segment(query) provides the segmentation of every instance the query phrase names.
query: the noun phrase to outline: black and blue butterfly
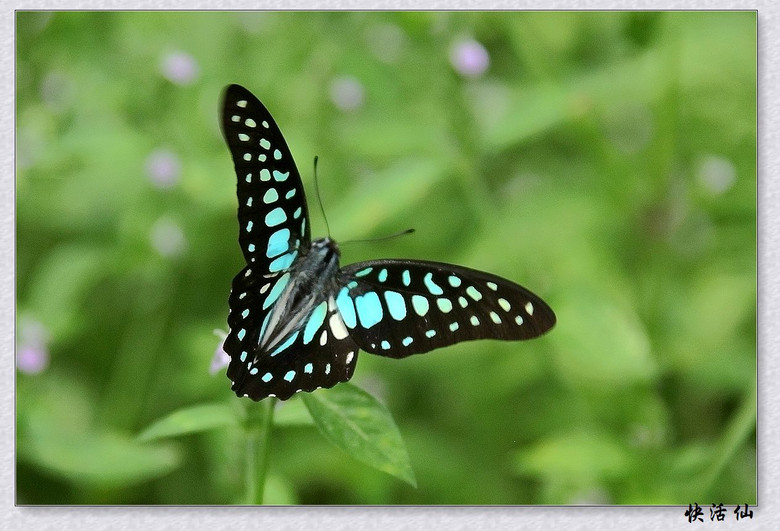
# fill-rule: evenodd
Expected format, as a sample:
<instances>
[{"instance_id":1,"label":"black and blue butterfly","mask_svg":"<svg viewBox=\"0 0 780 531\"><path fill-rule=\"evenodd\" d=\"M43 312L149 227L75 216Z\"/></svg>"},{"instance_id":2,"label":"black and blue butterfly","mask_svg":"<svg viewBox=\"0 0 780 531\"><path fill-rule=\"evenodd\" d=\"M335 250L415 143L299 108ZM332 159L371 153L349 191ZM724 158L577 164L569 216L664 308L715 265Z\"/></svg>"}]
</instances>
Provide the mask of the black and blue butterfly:
<instances>
[{"instance_id":1,"label":"black and blue butterfly","mask_svg":"<svg viewBox=\"0 0 780 531\"><path fill-rule=\"evenodd\" d=\"M301 179L286 142L268 110L245 88L231 84L224 93L221 126L237 172L239 243L247 265L232 281L228 322L230 330L223 347L230 358L227 374L237 395L259 400L268 397L289 398L296 392L332 387L353 377L359 350L391 358L402 358L467 340L480 339L524 340L540 336L555 326L556 316L547 304L528 290L505 279L484 272L443 263L397 259L373 260L339 267L339 246L328 237L311 241L307 206Z\"/></svg>"}]
</instances>

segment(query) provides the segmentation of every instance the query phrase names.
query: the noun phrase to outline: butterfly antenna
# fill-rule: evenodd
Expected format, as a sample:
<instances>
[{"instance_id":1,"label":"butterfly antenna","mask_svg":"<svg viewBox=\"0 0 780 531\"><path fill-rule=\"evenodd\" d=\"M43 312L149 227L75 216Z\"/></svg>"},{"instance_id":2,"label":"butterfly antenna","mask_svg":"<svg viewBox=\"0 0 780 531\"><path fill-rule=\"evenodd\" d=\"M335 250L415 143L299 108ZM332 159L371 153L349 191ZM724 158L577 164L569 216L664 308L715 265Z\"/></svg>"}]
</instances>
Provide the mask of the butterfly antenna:
<instances>
[{"instance_id":1,"label":"butterfly antenna","mask_svg":"<svg viewBox=\"0 0 780 531\"><path fill-rule=\"evenodd\" d=\"M315 155L313 164L314 166L314 173L315 189L318 202L324 221L325 221L328 237L330 237L330 231L328 222L323 205L320 193L320 190L318 182L318 174L317 170L318 162L318 156Z\"/></svg>"},{"instance_id":2,"label":"butterfly antenna","mask_svg":"<svg viewBox=\"0 0 780 531\"><path fill-rule=\"evenodd\" d=\"M383 237L367 239L351 240L340 242L340 245L358 243L371 243L376 242L383 241L406 235L415 232L416 229L410 228L403 231Z\"/></svg>"}]
</instances>

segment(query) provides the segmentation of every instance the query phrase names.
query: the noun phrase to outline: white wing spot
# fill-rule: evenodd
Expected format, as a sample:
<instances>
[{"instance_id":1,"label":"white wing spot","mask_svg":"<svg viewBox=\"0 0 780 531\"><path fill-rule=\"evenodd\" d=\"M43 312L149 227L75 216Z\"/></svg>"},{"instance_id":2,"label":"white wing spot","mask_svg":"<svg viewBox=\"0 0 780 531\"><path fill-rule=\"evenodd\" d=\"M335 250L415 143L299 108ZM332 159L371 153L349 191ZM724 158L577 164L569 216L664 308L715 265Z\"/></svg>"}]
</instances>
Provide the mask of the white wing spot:
<instances>
[{"instance_id":1,"label":"white wing spot","mask_svg":"<svg viewBox=\"0 0 780 531\"><path fill-rule=\"evenodd\" d=\"M325 346L325 345L327 342L327 330L323 330L323 331L320 337L320 341L319 341L321 346Z\"/></svg>"},{"instance_id":2,"label":"white wing spot","mask_svg":"<svg viewBox=\"0 0 780 531\"><path fill-rule=\"evenodd\" d=\"M343 321L338 313L334 313L331 317L329 321L331 331L335 339L340 340L345 338L349 335L346 327Z\"/></svg>"},{"instance_id":3,"label":"white wing spot","mask_svg":"<svg viewBox=\"0 0 780 531\"><path fill-rule=\"evenodd\" d=\"M251 269L247 269L245 273L245 277L249 277L252 273L252 270Z\"/></svg>"},{"instance_id":4,"label":"white wing spot","mask_svg":"<svg viewBox=\"0 0 780 531\"><path fill-rule=\"evenodd\" d=\"M515 321L518 325L522 325L524 321L523 320L522 316L518 315L515 319Z\"/></svg>"},{"instance_id":5,"label":"white wing spot","mask_svg":"<svg viewBox=\"0 0 780 531\"><path fill-rule=\"evenodd\" d=\"M507 300L503 298L498 298L498 302L501 307L505 312L509 312L511 308L510 304Z\"/></svg>"},{"instance_id":6,"label":"white wing spot","mask_svg":"<svg viewBox=\"0 0 780 531\"><path fill-rule=\"evenodd\" d=\"M244 133L239 133L238 136L239 140L244 141L248 141L250 136Z\"/></svg>"},{"instance_id":7,"label":"white wing spot","mask_svg":"<svg viewBox=\"0 0 780 531\"><path fill-rule=\"evenodd\" d=\"M470 319L470 323L474 326L478 326L480 322L479 323L479 319L475 316L473 314Z\"/></svg>"},{"instance_id":8,"label":"white wing spot","mask_svg":"<svg viewBox=\"0 0 780 531\"><path fill-rule=\"evenodd\" d=\"M270 283L266 283L266 284L262 286L259 292L260 294L264 294L269 288L270 287Z\"/></svg>"},{"instance_id":9,"label":"white wing spot","mask_svg":"<svg viewBox=\"0 0 780 531\"><path fill-rule=\"evenodd\" d=\"M238 107L245 108L247 107L247 100L238 100L236 104Z\"/></svg>"},{"instance_id":10,"label":"white wing spot","mask_svg":"<svg viewBox=\"0 0 780 531\"><path fill-rule=\"evenodd\" d=\"M253 128L256 127L256 122L251 118L247 118L245 121L246 126Z\"/></svg>"},{"instance_id":11,"label":"white wing spot","mask_svg":"<svg viewBox=\"0 0 780 531\"><path fill-rule=\"evenodd\" d=\"M346 357L346 363L347 365L351 363L354 358L354 352L349 352Z\"/></svg>"},{"instance_id":12,"label":"white wing spot","mask_svg":"<svg viewBox=\"0 0 780 531\"><path fill-rule=\"evenodd\" d=\"M533 315L534 308L532 303L530 301L525 304L525 308L526 312L530 315Z\"/></svg>"},{"instance_id":13,"label":"white wing spot","mask_svg":"<svg viewBox=\"0 0 780 531\"><path fill-rule=\"evenodd\" d=\"M501 319L498 314L493 311L491 311L489 315L490 315L491 320L496 324L501 324Z\"/></svg>"}]
</instances>

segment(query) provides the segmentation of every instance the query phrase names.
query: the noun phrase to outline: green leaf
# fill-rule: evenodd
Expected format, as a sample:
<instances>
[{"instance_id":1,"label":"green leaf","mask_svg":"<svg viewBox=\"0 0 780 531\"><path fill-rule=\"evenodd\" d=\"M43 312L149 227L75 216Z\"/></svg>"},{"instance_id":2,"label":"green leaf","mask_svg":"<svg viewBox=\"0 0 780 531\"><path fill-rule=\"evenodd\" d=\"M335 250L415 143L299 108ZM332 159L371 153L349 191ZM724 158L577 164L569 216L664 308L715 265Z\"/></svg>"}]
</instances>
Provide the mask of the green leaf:
<instances>
[{"instance_id":1,"label":"green leaf","mask_svg":"<svg viewBox=\"0 0 780 531\"><path fill-rule=\"evenodd\" d=\"M74 433L58 432L45 428L32 430L24 447L20 446L20 457L53 474L86 486L102 488L112 488L123 487L140 483L166 475L180 465L181 454L175 446L168 444L145 445L124 435L115 432L93 431Z\"/></svg>"},{"instance_id":2,"label":"green leaf","mask_svg":"<svg viewBox=\"0 0 780 531\"><path fill-rule=\"evenodd\" d=\"M225 426L234 426L238 424L238 420L235 409L225 404L214 403L198 405L178 410L155 422L138 435L138 441L148 441L181 435L202 432Z\"/></svg>"},{"instance_id":3,"label":"green leaf","mask_svg":"<svg viewBox=\"0 0 780 531\"><path fill-rule=\"evenodd\" d=\"M380 470L399 478L416 487L416 481L403 440L388 410L372 396L351 384L342 384L330 390L301 395L303 400L320 432L330 441L351 456Z\"/></svg>"}]
</instances>

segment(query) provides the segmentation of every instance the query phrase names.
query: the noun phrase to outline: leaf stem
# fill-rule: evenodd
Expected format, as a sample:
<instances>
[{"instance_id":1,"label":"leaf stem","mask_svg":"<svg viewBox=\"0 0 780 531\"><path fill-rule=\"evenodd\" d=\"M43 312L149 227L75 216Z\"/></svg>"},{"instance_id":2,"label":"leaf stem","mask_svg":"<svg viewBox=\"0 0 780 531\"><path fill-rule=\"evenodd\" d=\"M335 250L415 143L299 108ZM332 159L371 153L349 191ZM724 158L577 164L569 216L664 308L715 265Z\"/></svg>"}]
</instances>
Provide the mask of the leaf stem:
<instances>
[{"instance_id":1,"label":"leaf stem","mask_svg":"<svg viewBox=\"0 0 780 531\"><path fill-rule=\"evenodd\" d=\"M251 404L247 409L247 430L245 479L246 487L245 504L262 505L264 496L266 479L269 461L274 409L276 398L269 398L258 404Z\"/></svg>"}]
</instances>

